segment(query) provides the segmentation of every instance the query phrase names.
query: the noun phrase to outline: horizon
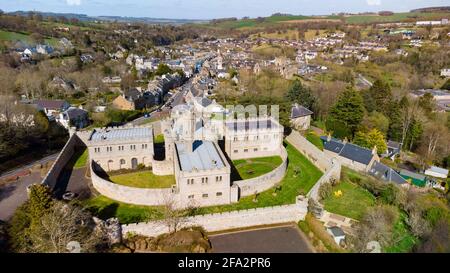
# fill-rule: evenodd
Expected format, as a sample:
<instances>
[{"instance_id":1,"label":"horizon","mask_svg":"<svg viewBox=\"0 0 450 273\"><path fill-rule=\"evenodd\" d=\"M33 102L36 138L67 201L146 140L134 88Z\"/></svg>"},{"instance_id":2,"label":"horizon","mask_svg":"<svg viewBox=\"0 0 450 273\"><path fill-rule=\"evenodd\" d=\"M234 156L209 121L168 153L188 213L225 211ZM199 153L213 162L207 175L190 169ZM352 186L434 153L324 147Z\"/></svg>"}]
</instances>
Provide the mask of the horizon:
<instances>
[{"instance_id":1,"label":"horizon","mask_svg":"<svg viewBox=\"0 0 450 273\"><path fill-rule=\"evenodd\" d=\"M395 12L408 12L413 9L429 7L449 6L448 0L413 0L406 3L394 3L383 0L350 0L343 3L337 0L298 0L294 1L284 0L279 0L275 3L270 0L248 0L244 2L237 0L204 0L194 1L168 0L164 2L139 0L134 1L104 0L89 1L85 0L19 0L12 2L4 0L0 0L0 9L6 12L32 12L77 14L86 15L91 17L112 16L141 18L189 20L208 20L234 17L239 18L248 17L252 18L269 16L275 13L283 13L295 15L314 16L319 16L335 14L343 12L348 13L377 12L387 10ZM202 12L202 16L196 14Z\"/></svg>"}]
</instances>

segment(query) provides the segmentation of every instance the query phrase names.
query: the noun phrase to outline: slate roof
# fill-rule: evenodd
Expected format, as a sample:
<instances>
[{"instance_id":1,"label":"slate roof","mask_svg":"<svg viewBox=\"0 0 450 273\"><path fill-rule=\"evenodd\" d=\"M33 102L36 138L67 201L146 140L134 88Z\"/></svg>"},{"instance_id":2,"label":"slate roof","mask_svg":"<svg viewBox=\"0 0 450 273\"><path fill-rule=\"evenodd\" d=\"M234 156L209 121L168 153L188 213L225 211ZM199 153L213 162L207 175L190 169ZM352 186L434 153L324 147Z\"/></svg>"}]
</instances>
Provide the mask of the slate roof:
<instances>
[{"instance_id":1,"label":"slate roof","mask_svg":"<svg viewBox=\"0 0 450 273\"><path fill-rule=\"evenodd\" d=\"M64 112L68 117L70 119L79 118L77 117L87 116L88 114L89 113L85 110L77 108L70 108Z\"/></svg>"},{"instance_id":2,"label":"slate roof","mask_svg":"<svg viewBox=\"0 0 450 273\"><path fill-rule=\"evenodd\" d=\"M331 151L338 154L338 155L346 158L363 164L368 165L373 157L372 150L367 149L351 143L345 143L345 144L341 141L332 137L330 141L328 141L326 136L321 136L321 139L324 143L324 149Z\"/></svg>"},{"instance_id":3,"label":"slate roof","mask_svg":"<svg viewBox=\"0 0 450 273\"><path fill-rule=\"evenodd\" d=\"M338 237L345 236L345 234L341 228L334 226L335 227L330 227L328 228L330 232L331 232L334 237Z\"/></svg>"},{"instance_id":4,"label":"slate roof","mask_svg":"<svg viewBox=\"0 0 450 273\"><path fill-rule=\"evenodd\" d=\"M145 127L140 128L111 128L94 130L90 138L90 141L104 141L117 140L140 139L153 139L153 133L151 128Z\"/></svg>"},{"instance_id":5,"label":"slate roof","mask_svg":"<svg viewBox=\"0 0 450 273\"><path fill-rule=\"evenodd\" d=\"M141 93L140 91L135 88L132 88L132 89L125 91L124 92L124 96L125 96L127 100L134 101L140 97Z\"/></svg>"},{"instance_id":6,"label":"slate roof","mask_svg":"<svg viewBox=\"0 0 450 273\"><path fill-rule=\"evenodd\" d=\"M388 148L399 149L400 149L401 144L398 142L390 140L388 140L387 145Z\"/></svg>"},{"instance_id":7,"label":"slate roof","mask_svg":"<svg viewBox=\"0 0 450 273\"><path fill-rule=\"evenodd\" d=\"M379 179L390 182L393 182L397 184L403 184L408 182L402 177L394 170L391 168L379 162L374 162L373 167L369 170L369 174Z\"/></svg>"},{"instance_id":8,"label":"slate roof","mask_svg":"<svg viewBox=\"0 0 450 273\"><path fill-rule=\"evenodd\" d=\"M350 143L346 143L348 144L345 144L340 154L340 156L362 163L366 165L369 164L373 156L372 152L373 151Z\"/></svg>"},{"instance_id":9,"label":"slate roof","mask_svg":"<svg viewBox=\"0 0 450 273\"><path fill-rule=\"evenodd\" d=\"M62 100L36 100L35 103L38 107L42 108L51 109L62 109L66 101Z\"/></svg>"},{"instance_id":10,"label":"slate roof","mask_svg":"<svg viewBox=\"0 0 450 273\"><path fill-rule=\"evenodd\" d=\"M225 164L221 157L217 148L213 142L209 141L197 140L193 142L193 152L188 152L186 148L187 143L181 143L183 142L176 143L176 149L180 165L182 171L202 170L206 170L219 169L225 167Z\"/></svg>"},{"instance_id":11,"label":"slate roof","mask_svg":"<svg viewBox=\"0 0 450 273\"><path fill-rule=\"evenodd\" d=\"M293 105L291 109L291 119L301 117L308 116L313 114L313 112L303 106L299 105Z\"/></svg>"}]
</instances>

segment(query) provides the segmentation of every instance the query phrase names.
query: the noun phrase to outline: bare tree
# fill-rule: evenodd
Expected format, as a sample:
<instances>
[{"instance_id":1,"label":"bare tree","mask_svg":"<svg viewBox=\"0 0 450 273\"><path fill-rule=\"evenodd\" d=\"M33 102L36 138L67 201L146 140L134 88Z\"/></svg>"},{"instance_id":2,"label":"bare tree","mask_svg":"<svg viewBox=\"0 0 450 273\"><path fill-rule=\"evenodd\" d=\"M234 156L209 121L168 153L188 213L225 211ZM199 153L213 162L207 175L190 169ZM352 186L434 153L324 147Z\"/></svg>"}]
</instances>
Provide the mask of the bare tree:
<instances>
[{"instance_id":1,"label":"bare tree","mask_svg":"<svg viewBox=\"0 0 450 273\"><path fill-rule=\"evenodd\" d=\"M82 252L89 252L95 250L95 247L102 242L104 235L97 229L95 229L90 215L78 207L60 202L56 202L48 213L43 216L37 226L30 231L30 238L32 245L31 250L34 252L40 252L61 253L68 252L68 243L74 241L80 244Z\"/></svg>"},{"instance_id":2,"label":"bare tree","mask_svg":"<svg viewBox=\"0 0 450 273\"><path fill-rule=\"evenodd\" d=\"M179 207L178 203L174 194L169 193L169 194L164 195L163 214L164 216L163 221L166 226L167 226L170 233L178 231L181 226L185 223L186 223L186 218L187 214L186 211L181 210Z\"/></svg>"}]
</instances>

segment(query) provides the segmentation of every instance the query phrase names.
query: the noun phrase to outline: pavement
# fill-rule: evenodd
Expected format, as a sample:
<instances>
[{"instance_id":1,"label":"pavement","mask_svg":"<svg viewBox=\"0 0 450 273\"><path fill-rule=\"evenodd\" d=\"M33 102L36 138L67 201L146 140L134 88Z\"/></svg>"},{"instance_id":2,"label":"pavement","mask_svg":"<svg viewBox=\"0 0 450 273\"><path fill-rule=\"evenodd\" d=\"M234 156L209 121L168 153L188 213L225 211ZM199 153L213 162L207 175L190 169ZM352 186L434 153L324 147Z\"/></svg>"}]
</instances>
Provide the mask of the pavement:
<instances>
[{"instance_id":1,"label":"pavement","mask_svg":"<svg viewBox=\"0 0 450 273\"><path fill-rule=\"evenodd\" d=\"M23 204L28 198L26 189L30 184L40 183L42 179L40 175L40 171L36 171L27 176L21 177L15 182L10 183L0 187L0 220L6 221L9 220L14 213L17 207Z\"/></svg>"},{"instance_id":2,"label":"pavement","mask_svg":"<svg viewBox=\"0 0 450 273\"><path fill-rule=\"evenodd\" d=\"M298 227L294 225L290 225L288 226L274 227L234 232L208 236L211 242L213 253L313 253L314 251L306 237Z\"/></svg>"}]
</instances>

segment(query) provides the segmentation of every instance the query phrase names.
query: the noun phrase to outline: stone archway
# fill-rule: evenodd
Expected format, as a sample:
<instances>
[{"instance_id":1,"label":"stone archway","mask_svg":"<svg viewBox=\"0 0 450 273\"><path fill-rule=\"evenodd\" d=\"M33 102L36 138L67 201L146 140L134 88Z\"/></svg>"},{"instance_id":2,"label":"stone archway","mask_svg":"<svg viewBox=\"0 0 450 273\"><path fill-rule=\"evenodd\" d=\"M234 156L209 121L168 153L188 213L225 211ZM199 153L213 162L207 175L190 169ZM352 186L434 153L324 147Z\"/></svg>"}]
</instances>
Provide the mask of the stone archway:
<instances>
[{"instance_id":1,"label":"stone archway","mask_svg":"<svg viewBox=\"0 0 450 273\"><path fill-rule=\"evenodd\" d=\"M113 160L108 160L107 165L108 171L111 171L113 164Z\"/></svg>"}]
</instances>

